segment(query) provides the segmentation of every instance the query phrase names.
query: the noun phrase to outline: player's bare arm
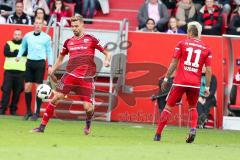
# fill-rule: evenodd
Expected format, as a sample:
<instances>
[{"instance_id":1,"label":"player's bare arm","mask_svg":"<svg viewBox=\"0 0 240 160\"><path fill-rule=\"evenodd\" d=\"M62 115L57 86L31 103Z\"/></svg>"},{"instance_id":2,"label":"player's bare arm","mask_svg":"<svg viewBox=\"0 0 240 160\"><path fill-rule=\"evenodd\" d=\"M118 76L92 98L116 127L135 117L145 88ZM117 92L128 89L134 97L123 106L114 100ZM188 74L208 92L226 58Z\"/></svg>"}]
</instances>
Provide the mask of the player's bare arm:
<instances>
[{"instance_id":1,"label":"player's bare arm","mask_svg":"<svg viewBox=\"0 0 240 160\"><path fill-rule=\"evenodd\" d=\"M210 66L207 66L206 69L206 83L205 96L208 97L210 93L209 91L211 79L212 74L212 70Z\"/></svg>"},{"instance_id":2,"label":"player's bare arm","mask_svg":"<svg viewBox=\"0 0 240 160\"><path fill-rule=\"evenodd\" d=\"M50 77L56 70L56 68L57 70L62 63L64 58L64 56L60 54L57 59L57 60L53 66L51 72L49 73Z\"/></svg>"},{"instance_id":3,"label":"player's bare arm","mask_svg":"<svg viewBox=\"0 0 240 160\"><path fill-rule=\"evenodd\" d=\"M105 59L104 64L105 67L109 67L110 66L111 54L106 50L105 49L102 53L105 55Z\"/></svg>"},{"instance_id":4,"label":"player's bare arm","mask_svg":"<svg viewBox=\"0 0 240 160\"><path fill-rule=\"evenodd\" d=\"M168 80L171 76L175 70L177 66L179 59L175 58L173 58L171 63L170 64L167 72L163 82L161 86L161 90L164 91L166 90L167 85L168 81L167 83Z\"/></svg>"}]
</instances>

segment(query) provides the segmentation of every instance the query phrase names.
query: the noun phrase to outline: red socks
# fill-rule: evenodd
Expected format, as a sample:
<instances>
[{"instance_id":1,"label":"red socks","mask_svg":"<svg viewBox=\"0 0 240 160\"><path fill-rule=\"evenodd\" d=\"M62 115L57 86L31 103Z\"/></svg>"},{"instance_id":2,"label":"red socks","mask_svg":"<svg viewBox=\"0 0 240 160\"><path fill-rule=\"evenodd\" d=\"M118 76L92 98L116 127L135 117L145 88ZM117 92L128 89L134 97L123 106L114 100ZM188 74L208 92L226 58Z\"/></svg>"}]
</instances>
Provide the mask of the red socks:
<instances>
[{"instance_id":1,"label":"red socks","mask_svg":"<svg viewBox=\"0 0 240 160\"><path fill-rule=\"evenodd\" d=\"M189 113L190 118L188 119L190 120L189 123L190 128L196 128L197 126L198 115L197 110L196 108L190 108Z\"/></svg>"},{"instance_id":2,"label":"red socks","mask_svg":"<svg viewBox=\"0 0 240 160\"><path fill-rule=\"evenodd\" d=\"M162 135L161 134L164 128L171 116L171 112L169 110L165 109L164 109L161 114L160 116L159 123L157 127L156 134Z\"/></svg>"},{"instance_id":3,"label":"red socks","mask_svg":"<svg viewBox=\"0 0 240 160\"><path fill-rule=\"evenodd\" d=\"M49 120L53 115L55 106L52 104L50 102L46 108L46 110L43 116L41 124L43 125L47 125L47 124Z\"/></svg>"}]
</instances>

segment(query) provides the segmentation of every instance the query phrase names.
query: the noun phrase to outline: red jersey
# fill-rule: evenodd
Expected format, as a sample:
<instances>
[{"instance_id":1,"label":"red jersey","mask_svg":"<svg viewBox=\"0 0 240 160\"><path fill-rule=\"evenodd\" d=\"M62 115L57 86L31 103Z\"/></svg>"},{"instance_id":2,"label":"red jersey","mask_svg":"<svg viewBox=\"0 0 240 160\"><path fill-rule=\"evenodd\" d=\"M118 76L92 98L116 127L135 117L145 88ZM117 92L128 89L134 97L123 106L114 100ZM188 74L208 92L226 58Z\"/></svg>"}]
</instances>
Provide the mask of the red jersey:
<instances>
[{"instance_id":1,"label":"red jersey","mask_svg":"<svg viewBox=\"0 0 240 160\"><path fill-rule=\"evenodd\" d=\"M177 86L183 86L188 87L199 88L201 83L202 68L205 63L205 66L210 66L212 57L211 53L209 49L202 41L197 39L191 38L192 39L187 39L179 42L175 49L174 53L173 58L178 58L179 60L179 64L176 70L176 72L173 84Z\"/></svg>"},{"instance_id":2,"label":"red jersey","mask_svg":"<svg viewBox=\"0 0 240 160\"><path fill-rule=\"evenodd\" d=\"M96 65L94 61L95 49L97 49L101 52L103 52L104 48L99 44L99 40L92 36L87 34L84 34L81 38L75 37L75 36L71 38L66 40L64 43L63 48L60 54L64 56L65 55L69 54L69 60L67 64L66 71L78 77L83 77L94 76L96 73Z\"/></svg>"}]
</instances>

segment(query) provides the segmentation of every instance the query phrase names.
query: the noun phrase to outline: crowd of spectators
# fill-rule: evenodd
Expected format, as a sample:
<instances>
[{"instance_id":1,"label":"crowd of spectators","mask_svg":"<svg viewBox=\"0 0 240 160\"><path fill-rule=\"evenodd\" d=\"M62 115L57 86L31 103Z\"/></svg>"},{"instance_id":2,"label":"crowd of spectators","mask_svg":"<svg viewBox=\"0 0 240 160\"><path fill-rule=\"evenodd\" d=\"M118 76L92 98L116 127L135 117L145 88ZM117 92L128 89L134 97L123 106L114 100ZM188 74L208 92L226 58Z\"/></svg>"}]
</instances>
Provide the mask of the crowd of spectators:
<instances>
[{"instance_id":1,"label":"crowd of spectators","mask_svg":"<svg viewBox=\"0 0 240 160\"><path fill-rule=\"evenodd\" d=\"M146 23L148 19L153 19L155 24L156 29L160 32L165 32L169 33L178 34L186 33L186 27L188 22L194 21L198 21L203 26L203 30L202 34L207 35L220 35L228 33L235 35L240 35L240 12L239 10L240 0L178 0L145 0L140 8L137 16L139 24L138 28L141 30L146 27Z\"/></svg>"},{"instance_id":2,"label":"crowd of spectators","mask_svg":"<svg viewBox=\"0 0 240 160\"><path fill-rule=\"evenodd\" d=\"M140 31L155 32L164 32L178 34L186 33L186 28L188 22L197 21L201 23L203 27L203 34L208 35L222 35L223 33L227 33L236 35L240 35L240 15L239 10L240 0L143 0L143 4L139 10L137 17L138 23L138 28ZM108 0L0 0L0 24L8 23L15 24L22 24L29 25L33 24L35 17L44 19L44 23L46 26L52 15L56 15L58 23L62 17L68 17L74 14L82 14L86 18L91 19L94 17L96 9L101 8L104 14L109 14L109 4ZM92 23L92 20L87 20L86 23Z\"/></svg>"},{"instance_id":3,"label":"crowd of spectators","mask_svg":"<svg viewBox=\"0 0 240 160\"><path fill-rule=\"evenodd\" d=\"M84 18L87 18L92 19L98 6L101 7L98 9L104 8L103 13L104 14L108 14L109 12L109 4L108 0L103 1L99 0L0 0L0 24L8 23L15 24L20 24L31 25L34 23L34 19L37 17L43 18L45 20L45 24L46 26L50 19L51 15L56 15L57 19L57 22L60 22L61 18L64 17L70 17L74 15L75 14L80 14L84 16Z\"/></svg>"}]
</instances>

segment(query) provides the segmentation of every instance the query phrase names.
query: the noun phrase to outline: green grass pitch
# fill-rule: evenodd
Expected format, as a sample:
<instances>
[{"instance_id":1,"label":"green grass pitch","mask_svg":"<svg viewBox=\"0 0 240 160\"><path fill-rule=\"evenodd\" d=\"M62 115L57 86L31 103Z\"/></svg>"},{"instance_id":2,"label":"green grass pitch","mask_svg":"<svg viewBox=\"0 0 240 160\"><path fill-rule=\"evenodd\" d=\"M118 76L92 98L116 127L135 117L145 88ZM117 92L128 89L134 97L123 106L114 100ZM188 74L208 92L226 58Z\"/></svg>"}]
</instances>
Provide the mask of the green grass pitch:
<instances>
[{"instance_id":1,"label":"green grass pitch","mask_svg":"<svg viewBox=\"0 0 240 160\"><path fill-rule=\"evenodd\" d=\"M154 134L155 126L149 125L122 123L116 123L94 122L93 124L92 133L88 136L83 135L82 130L84 126L84 122L80 121L67 121L52 119L48 125L44 134L29 133L32 128L38 126L40 121L35 122L29 121L22 121L21 117L1 116L0 119L0 160L156 160L203 160L207 159L212 160L237 160L240 156L240 132L233 131L211 130L198 130L196 139L193 144L185 144L185 138L188 130L187 128L167 127L162 138L162 142L154 142L152 139Z\"/></svg>"}]
</instances>

